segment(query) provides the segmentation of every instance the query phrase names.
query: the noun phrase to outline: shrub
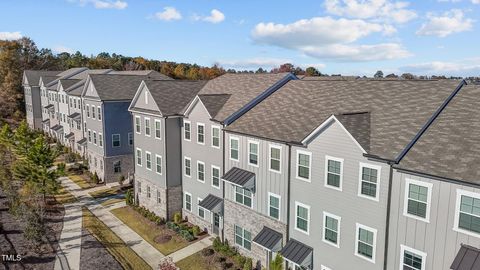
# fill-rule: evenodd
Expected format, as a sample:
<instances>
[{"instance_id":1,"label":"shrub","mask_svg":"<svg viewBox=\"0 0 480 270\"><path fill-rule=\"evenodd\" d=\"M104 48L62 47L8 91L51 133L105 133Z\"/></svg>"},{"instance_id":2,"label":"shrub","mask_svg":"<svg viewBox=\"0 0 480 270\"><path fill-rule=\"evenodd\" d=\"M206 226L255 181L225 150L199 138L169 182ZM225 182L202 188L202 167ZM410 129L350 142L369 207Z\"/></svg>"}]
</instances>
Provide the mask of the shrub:
<instances>
[{"instance_id":1,"label":"shrub","mask_svg":"<svg viewBox=\"0 0 480 270\"><path fill-rule=\"evenodd\" d=\"M128 189L125 196L126 204L132 206L134 203L134 198L133 189Z\"/></svg>"},{"instance_id":2,"label":"shrub","mask_svg":"<svg viewBox=\"0 0 480 270\"><path fill-rule=\"evenodd\" d=\"M91 177L91 181L95 184L98 184L99 182L99 178L96 172L95 171Z\"/></svg>"},{"instance_id":3,"label":"shrub","mask_svg":"<svg viewBox=\"0 0 480 270\"><path fill-rule=\"evenodd\" d=\"M199 235L201 232L201 231L199 226L196 225L192 227L192 232L195 237Z\"/></svg>"},{"instance_id":4,"label":"shrub","mask_svg":"<svg viewBox=\"0 0 480 270\"><path fill-rule=\"evenodd\" d=\"M221 256L218 256L214 258L214 261L219 263L222 262L226 261L226 258Z\"/></svg>"},{"instance_id":5,"label":"shrub","mask_svg":"<svg viewBox=\"0 0 480 270\"><path fill-rule=\"evenodd\" d=\"M173 219L174 217L174 221L177 225L178 224L182 221L182 216L180 212L177 212L175 213Z\"/></svg>"},{"instance_id":6,"label":"shrub","mask_svg":"<svg viewBox=\"0 0 480 270\"><path fill-rule=\"evenodd\" d=\"M118 182L121 188L121 186L122 186L125 179L125 176L123 175L121 175L118 180Z\"/></svg>"},{"instance_id":7,"label":"shrub","mask_svg":"<svg viewBox=\"0 0 480 270\"><path fill-rule=\"evenodd\" d=\"M180 230L179 233L182 237L188 241L193 241L195 239L191 233L186 230Z\"/></svg>"},{"instance_id":8,"label":"shrub","mask_svg":"<svg viewBox=\"0 0 480 270\"><path fill-rule=\"evenodd\" d=\"M166 258L162 260L162 261L159 265L159 269L162 270L177 270L177 268L174 263L172 258L170 257L166 257Z\"/></svg>"},{"instance_id":9,"label":"shrub","mask_svg":"<svg viewBox=\"0 0 480 270\"><path fill-rule=\"evenodd\" d=\"M189 230L190 229L188 225L184 223L182 224L175 223L178 225L179 225L180 229L183 230Z\"/></svg>"},{"instance_id":10,"label":"shrub","mask_svg":"<svg viewBox=\"0 0 480 270\"><path fill-rule=\"evenodd\" d=\"M65 158L65 162L70 163L72 163L76 161L77 159L77 155L75 153L71 152L67 153L69 154L66 154Z\"/></svg>"},{"instance_id":11,"label":"shrub","mask_svg":"<svg viewBox=\"0 0 480 270\"><path fill-rule=\"evenodd\" d=\"M202 251L202 255L205 256L210 256L214 254L214 250L210 248L204 248Z\"/></svg>"},{"instance_id":12,"label":"shrub","mask_svg":"<svg viewBox=\"0 0 480 270\"><path fill-rule=\"evenodd\" d=\"M236 263L241 266L244 266L246 262L246 258L243 256L239 254L236 254L233 258Z\"/></svg>"},{"instance_id":13,"label":"shrub","mask_svg":"<svg viewBox=\"0 0 480 270\"><path fill-rule=\"evenodd\" d=\"M58 163L57 168L57 174L61 176L65 176L66 174L66 164L64 163Z\"/></svg>"},{"instance_id":14,"label":"shrub","mask_svg":"<svg viewBox=\"0 0 480 270\"><path fill-rule=\"evenodd\" d=\"M213 249L217 252L219 252L221 248L222 244L220 238L217 236L213 241L213 245L212 243Z\"/></svg>"},{"instance_id":15,"label":"shrub","mask_svg":"<svg viewBox=\"0 0 480 270\"><path fill-rule=\"evenodd\" d=\"M246 259L245 264L244 262L243 270L252 270L252 260L253 259L250 258Z\"/></svg>"}]
</instances>

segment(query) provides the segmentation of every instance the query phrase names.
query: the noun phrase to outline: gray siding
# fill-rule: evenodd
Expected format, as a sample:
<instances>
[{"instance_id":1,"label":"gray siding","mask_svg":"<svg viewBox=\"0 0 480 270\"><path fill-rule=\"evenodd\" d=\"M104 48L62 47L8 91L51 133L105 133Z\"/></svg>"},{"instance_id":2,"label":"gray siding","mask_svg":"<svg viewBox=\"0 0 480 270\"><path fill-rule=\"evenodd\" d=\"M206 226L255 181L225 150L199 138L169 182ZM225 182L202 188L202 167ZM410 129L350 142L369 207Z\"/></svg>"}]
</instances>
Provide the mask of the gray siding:
<instances>
[{"instance_id":1,"label":"gray siding","mask_svg":"<svg viewBox=\"0 0 480 270\"><path fill-rule=\"evenodd\" d=\"M104 118L103 117L105 140L106 152L106 156L128 155L133 153L133 146L128 145L128 133L132 132L132 117L128 109L130 102L128 101L126 102L104 102L102 110ZM121 134L121 147L112 148L112 134Z\"/></svg>"},{"instance_id":2,"label":"gray siding","mask_svg":"<svg viewBox=\"0 0 480 270\"><path fill-rule=\"evenodd\" d=\"M68 97L66 93L64 92L62 87L59 87L59 93L58 91L59 98L58 107L58 111L60 115L60 123L63 127L63 131L65 135L70 133L71 129L70 128L70 124L68 119L68 115L70 114L69 110Z\"/></svg>"},{"instance_id":3,"label":"gray siding","mask_svg":"<svg viewBox=\"0 0 480 270\"><path fill-rule=\"evenodd\" d=\"M168 179L167 184L169 187L173 187L178 186L182 184L182 162L181 139L181 118L176 117L174 118L167 118L165 121L166 124L164 129L162 125L162 130L167 132L165 135L167 144L167 155L162 156L167 162L166 166L167 170L167 175Z\"/></svg>"}]
</instances>

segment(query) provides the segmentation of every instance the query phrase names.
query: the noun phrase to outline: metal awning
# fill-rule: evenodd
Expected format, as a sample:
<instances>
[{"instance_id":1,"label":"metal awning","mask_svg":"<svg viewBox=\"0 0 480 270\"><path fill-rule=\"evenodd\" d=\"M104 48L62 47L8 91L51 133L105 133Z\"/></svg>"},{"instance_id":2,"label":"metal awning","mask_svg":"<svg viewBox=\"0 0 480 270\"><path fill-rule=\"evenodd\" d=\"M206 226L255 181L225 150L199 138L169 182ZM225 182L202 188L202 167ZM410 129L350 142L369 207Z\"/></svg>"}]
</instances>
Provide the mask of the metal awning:
<instances>
[{"instance_id":1,"label":"metal awning","mask_svg":"<svg viewBox=\"0 0 480 270\"><path fill-rule=\"evenodd\" d=\"M46 119L41 122L45 124L50 122L50 119Z\"/></svg>"},{"instance_id":2,"label":"metal awning","mask_svg":"<svg viewBox=\"0 0 480 270\"><path fill-rule=\"evenodd\" d=\"M77 112L74 113L68 116L68 118L72 119L76 121L81 121L81 114Z\"/></svg>"},{"instance_id":3,"label":"metal awning","mask_svg":"<svg viewBox=\"0 0 480 270\"><path fill-rule=\"evenodd\" d=\"M265 226L264 226L262 230L257 234L253 240L253 242L266 249L270 251L272 251L276 252L280 250L282 245L282 239L283 237L281 233L269 228Z\"/></svg>"},{"instance_id":4,"label":"metal awning","mask_svg":"<svg viewBox=\"0 0 480 270\"><path fill-rule=\"evenodd\" d=\"M209 211L219 213L217 212L221 212L223 209L223 199L220 198L211 194L210 194L200 202L199 207L201 207Z\"/></svg>"},{"instance_id":5,"label":"metal awning","mask_svg":"<svg viewBox=\"0 0 480 270\"><path fill-rule=\"evenodd\" d=\"M77 144L82 145L86 145L87 141L87 139L85 138L80 139L82 140L77 141Z\"/></svg>"},{"instance_id":6,"label":"metal awning","mask_svg":"<svg viewBox=\"0 0 480 270\"><path fill-rule=\"evenodd\" d=\"M75 138L73 137L75 137L73 132L68 133L70 134L65 135L65 138L68 139L74 140Z\"/></svg>"},{"instance_id":7,"label":"metal awning","mask_svg":"<svg viewBox=\"0 0 480 270\"><path fill-rule=\"evenodd\" d=\"M290 239L285 246L281 249L280 254L288 261L300 266L306 267L307 269L311 269L312 263L313 248L310 247L294 239Z\"/></svg>"},{"instance_id":8,"label":"metal awning","mask_svg":"<svg viewBox=\"0 0 480 270\"><path fill-rule=\"evenodd\" d=\"M58 132L58 131L63 130L63 126L59 125L54 125L52 128L51 126L51 130Z\"/></svg>"},{"instance_id":9,"label":"metal awning","mask_svg":"<svg viewBox=\"0 0 480 270\"><path fill-rule=\"evenodd\" d=\"M43 108L50 110L54 110L54 105L52 104L48 104L50 105L47 105Z\"/></svg>"},{"instance_id":10,"label":"metal awning","mask_svg":"<svg viewBox=\"0 0 480 270\"><path fill-rule=\"evenodd\" d=\"M453 270L476 270L480 269L480 249L470 246L462 244L461 243L461 247L458 252L451 266L449 267Z\"/></svg>"},{"instance_id":11,"label":"metal awning","mask_svg":"<svg viewBox=\"0 0 480 270\"><path fill-rule=\"evenodd\" d=\"M255 186L255 173L235 167L232 167L223 177L222 175L222 180L229 182L237 186L248 189L253 190Z\"/></svg>"}]
</instances>

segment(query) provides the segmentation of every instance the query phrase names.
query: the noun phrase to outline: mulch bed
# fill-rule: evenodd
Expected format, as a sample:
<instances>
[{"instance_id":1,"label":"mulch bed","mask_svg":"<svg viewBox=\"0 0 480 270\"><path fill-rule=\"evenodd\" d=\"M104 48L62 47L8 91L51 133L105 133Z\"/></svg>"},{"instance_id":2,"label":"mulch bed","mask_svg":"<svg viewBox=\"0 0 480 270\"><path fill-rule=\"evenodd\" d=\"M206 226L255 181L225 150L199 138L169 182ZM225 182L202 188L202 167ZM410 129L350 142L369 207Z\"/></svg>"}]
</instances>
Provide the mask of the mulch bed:
<instances>
[{"instance_id":1,"label":"mulch bed","mask_svg":"<svg viewBox=\"0 0 480 270\"><path fill-rule=\"evenodd\" d=\"M104 245L95 238L89 231L82 227L81 251L80 260L80 270L102 269L117 270L122 270L123 268L107 250Z\"/></svg>"},{"instance_id":2,"label":"mulch bed","mask_svg":"<svg viewBox=\"0 0 480 270\"><path fill-rule=\"evenodd\" d=\"M54 268L56 257L55 255L58 248L58 243L63 225L64 207L60 204L56 203L53 199L49 199L45 217L46 225L46 239L49 241L37 247L32 246L30 242L24 238L23 233L26 225L8 212L7 198L0 188L0 221L2 226L0 226L0 254L13 254L22 256L19 262L0 262L0 269L3 267L7 269L22 269L49 270Z\"/></svg>"}]
</instances>

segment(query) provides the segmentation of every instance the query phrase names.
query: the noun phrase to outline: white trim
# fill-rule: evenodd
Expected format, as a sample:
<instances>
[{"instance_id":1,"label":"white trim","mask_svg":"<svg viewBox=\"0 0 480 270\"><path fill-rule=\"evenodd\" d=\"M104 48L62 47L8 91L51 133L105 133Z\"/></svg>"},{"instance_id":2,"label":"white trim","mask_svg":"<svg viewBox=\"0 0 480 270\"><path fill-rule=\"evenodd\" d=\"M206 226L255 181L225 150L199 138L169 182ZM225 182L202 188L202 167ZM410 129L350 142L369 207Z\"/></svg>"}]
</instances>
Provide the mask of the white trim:
<instances>
[{"instance_id":1,"label":"white trim","mask_svg":"<svg viewBox=\"0 0 480 270\"><path fill-rule=\"evenodd\" d=\"M480 238L480 234L463 229L458 226L459 222L459 218L461 201L461 196L466 196L471 197L476 199L480 199L480 193L477 193L465 190L459 189L457 189L456 201L455 212L453 228L454 231L462 233L467 235L477 237L475 238Z\"/></svg>"},{"instance_id":2,"label":"white trim","mask_svg":"<svg viewBox=\"0 0 480 270\"><path fill-rule=\"evenodd\" d=\"M204 208L200 206L201 201L203 201L203 199L199 197L197 197L197 216L202 219L205 220L205 210ZM199 214L199 210L202 209L203 211L203 216L202 218Z\"/></svg>"},{"instance_id":3,"label":"white trim","mask_svg":"<svg viewBox=\"0 0 480 270\"><path fill-rule=\"evenodd\" d=\"M299 150L297 150L296 161L296 179L303 181L310 182L311 182L311 178L312 158L312 153L307 151ZM299 155L301 154L309 156L309 164L308 168L309 172L309 176L308 178L300 177L299 174Z\"/></svg>"},{"instance_id":4,"label":"white trim","mask_svg":"<svg viewBox=\"0 0 480 270\"><path fill-rule=\"evenodd\" d=\"M117 133L116 134L112 134L112 148L117 148L121 147L121 135ZM114 146L114 139L113 139L115 135L119 135L118 136L119 141L118 139L119 144L118 146Z\"/></svg>"},{"instance_id":5,"label":"white trim","mask_svg":"<svg viewBox=\"0 0 480 270\"><path fill-rule=\"evenodd\" d=\"M325 211L323 211L323 220L322 225L323 223L322 234L322 240L323 242L337 248L341 247L340 246L340 239L341 221L341 217L338 216ZM337 220L337 242L336 244L329 241L325 239L326 219L327 215L329 217Z\"/></svg>"},{"instance_id":6,"label":"white trim","mask_svg":"<svg viewBox=\"0 0 480 270\"><path fill-rule=\"evenodd\" d=\"M154 138L160 140L162 139L162 128L161 121L158 119L154 119L154 134L155 132ZM160 137L157 137L157 135L156 130L157 132L156 125L158 123L160 124L159 129L160 133Z\"/></svg>"},{"instance_id":7,"label":"white trim","mask_svg":"<svg viewBox=\"0 0 480 270\"><path fill-rule=\"evenodd\" d=\"M297 201L295 201L295 221L294 219L295 228L294 226L295 230L296 230L303 233L307 235L309 235L310 219L310 206L304 204ZM307 225L307 231L305 231L297 227L298 208L298 207L299 206L300 206L307 209L308 210Z\"/></svg>"},{"instance_id":8,"label":"white trim","mask_svg":"<svg viewBox=\"0 0 480 270\"><path fill-rule=\"evenodd\" d=\"M143 153L141 148L136 148L135 157L135 164L140 167L144 166L143 165ZM138 156L138 151L140 151L140 162L141 162L139 165L138 160L139 154Z\"/></svg>"},{"instance_id":9,"label":"white trim","mask_svg":"<svg viewBox=\"0 0 480 270\"><path fill-rule=\"evenodd\" d=\"M91 115L90 109L90 105L88 104L86 104L86 111L85 109L87 118L90 118L90 113Z\"/></svg>"},{"instance_id":10,"label":"white trim","mask_svg":"<svg viewBox=\"0 0 480 270\"><path fill-rule=\"evenodd\" d=\"M277 220L281 220L281 196L271 192L268 192L268 215L269 217ZM278 218L276 218L272 217L270 211L271 207L270 202L270 197L274 197L278 199L279 203L278 208ZM252 204L253 206L253 203Z\"/></svg>"},{"instance_id":11,"label":"white trim","mask_svg":"<svg viewBox=\"0 0 480 270\"><path fill-rule=\"evenodd\" d=\"M93 144L96 145L97 145L97 141L98 143L97 139L97 135L96 131L93 131Z\"/></svg>"},{"instance_id":12,"label":"white trim","mask_svg":"<svg viewBox=\"0 0 480 270\"><path fill-rule=\"evenodd\" d=\"M258 169L260 160L259 155L260 150L259 143L259 142L251 140L248 140L247 143L247 148L248 146L247 153L248 153L247 158L247 162L249 166L257 167ZM257 154L256 152L257 158L257 164L250 163L250 153L251 155L250 148L250 144L254 144L257 145Z\"/></svg>"},{"instance_id":13,"label":"white trim","mask_svg":"<svg viewBox=\"0 0 480 270\"><path fill-rule=\"evenodd\" d=\"M188 116L195 105L199 102L201 103L204 108L204 109L207 113L209 117L209 119L212 119L212 117L201 100L197 95L192 101L189 105L185 111L184 115Z\"/></svg>"},{"instance_id":14,"label":"white trim","mask_svg":"<svg viewBox=\"0 0 480 270\"><path fill-rule=\"evenodd\" d=\"M419 256L422 257L422 262L421 269L419 270L425 270L426 266L426 258L427 254L426 253L409 247L404 245L400 245L401 249L400 260L399 269L403 269L404 267L404 262L403 264L404 259L404 255L405 251L407 251Z\"/></svg>"},{"instance_id":15,"label":"white trim","mask_svg":"<svg viewBox=\"0 0 480 270\"><path fill-rule=\"evenodd\" d=\"M367 163L360 162L359 165L359 173L358 192L358 196L364 198L375 201L379 202L379 194L381 178L381 166ZM363 168L368 168L377 170L376 194L375 197L368 196L361 193L363 170Z\"/></svg>"},{"instance_id":16,"label":"white trim","mask_svg":"<svg viewBox=\"0 0 480 270\"><path fill-rule=\"evenodd\" d=\"M200 122L197 122L196 127L196 140L197 144L204 145L205 145L206 135L205 124ZM199 128L200 126L203 127L203 142L201 142L198 140L200 132L199 134Z\"/></svg>"},{"instance_id":17,"label":"white trim","mask_svg":"<svg viewBox=\"0 0 480 270\"><path fill-rule=\"evenodd\" d=\"M184 209L189 212L192 212L193 206L193 198L191 193L185 191L184 194ZM190 197L190 209L189 211L186 207L186 196L189 195Z\"/></svg>"},{"instance_id":18,"label":"white trim","mask_svg":"<svg viewBox=\"0 0 480 270\"><path fill-rule=\"evenodd\" d=\"M130 133L127 133L128 144L129 146L133 146L134 142L134 136L132 132L128 132ZM132 143L129 142L131 141Z\"/></svg>"},{"instance_id":19,"label":"white trim","mask_svg":"<svg viewBox=\"0 0 480 270\"><path fill-rule=\"evenodd\" d=\"M144 117L144 130L145 136L150 137L151 137L151 121L150 117ZM149 131L149 134L147 134L147 126ZM148 126L147 125L147 120L148 122Z\"/></svg>"},{"instance_id":20,"label":"white trim","mask_svg":"<svg viewBox=\"0 0 480 270\"><path fill-rule=\"evenodd\" d=\"M137 134L141 134L142 125L141 124L141 117L139 116L135 116L135 133ZM138 120L139 125L139 130L141 131L137 131L137 118Z\"/></svg>"},{"instance_id":21,"label":"white trim","mask_svg":"<svg viewBox=\"0 0 480 270\"><path fill-rule=\"evenodd\" d=\"M269 145L269 151L268 168L270 172L280 173L281 175L282 169L282 147L278 145L270 144ZM271 149L274 148L280 150L279 166L279 170L273 170L271 167L271 160L272 158L271 153Z\"/></svg>"},{"instance_id":22,"label":"white trim","mask_svg":"<svg viewBox=\"0 0 480 270\"><path fill-rule=\"evenodd\" d=\"M184 123L183 128L183 139L186 141L191 141L192 133L192 128L191 121L184 120L183 123ZM189 132L190 134L190 139L186 139L186 135L185 137L186 132L185 128L185 124L188 124L190 128Z\"/></svg>"},{"instance_id":23,"label":"white trim","mask_svg":"<svg viewBox=\"0 0 480 270\"><path fill-rule=\"evenodd\" d=\"M355 243L355 249L354 254L359 257L375 264L376 252L376 246L377 230L375 229L359 223L356 223ZM372 257L371 259L360 254L358 254L359 228L369 231L373 233L372 253Z\"/></svg>"},{"instance_id":24,"label":"white trim","mask_svg":"<svg viewBox=\"0 0 480 270\"><path fill-rule=\"evenodd\" d=\"M238 137L230 136L229 139L229 159L235 161L239 161L240 157L240 141ZM232 140L237 141L237 147L238 145L237 152L237 159L232 158Z\"/></svg>"},{"instance_id":25,"label":"white trim","mask_svg":"<svg viewBox=\"0 0 480 270\"><path fill-rule=\"evenodd\" d=\"M103 119L101 106L97 106L97 118L99 121L103 121L101 120Z\"/></svg>"},{"instance_id":26,"label":"white trim","mask_svg":"<svg viewBox=\"0 0 480 270\"><path fill-rule=\"evenodd\" d=\"M145 151L145 168L148 170L152 171L152 165L153 165L151 152L147 151ZM149 155L150 157L150 168L148 168L148 161L147 156Z\"/></svg>"},{"instance_id":27,"label":"white trim","mask_svg":"<svg viewBox=\"0 0 480 270\"><path fill-rule=\"evenodd\" d=\"M160 175L164 174L163 173L163 159L161 155L155 154L155 172ZM161 172L159 173L157 169L158 163L158 158L160 158L160 166Z\"/></svg>"},{"instance_id":28,"label":"white trim","mask_svg":"<svg viewBox=\"0 0 480 270\"><path fill-rule=\"evenodd\" d=\"M333 157L331 156L325 155L325 163L324 182L324 186L328 188L340 191L342 191L343 183L343 171L344 159L340 158ZM328 162L329 160L336 161L341 163L340 170L340 172L339 187L328 185Z\"/></svg>"},{"instance_id":29,"label":"white trim","mask_svg":"<svg viewBox=\"0 0 480 270\"><path fill-rule=\"evenodd\" d=\"M403 213L404 216L422 221L428 223L429 223L430 214L431 200L431 195L433 187L432 183L425 182L407 178L405 180L404 194ZM419 186L426 187L427 189L427 200L426 205L427 203L426 212L426 217L424 218L414 215L408 213L408 208L409 188L410 184L418 185Z\"/></svg>"},{"instance_id":30,"label":"white trim","mask_svg":"<svg viewBox=\"0 0 480 270\"><path fill-rule=\"evenodd\" d=\"M211 186L217 189L220 189L221 177L220 171L220 167L213 165L211 165ZM217 169L219 173L218 178L218 185L219 183L218 187L213 185L213 170L216 169Z\"/></svg>"},{"instance_id":31,"label":"white trim","mask_svg":"<svg viewBox=\"0 0 480 270\"><path fill-rule=\"evenodd\" d=\"M221 130L220 126L216 125L212 125L211 128L211 146L216 149L220 149L221 139ZM218 137L219 135L218 140L219 144L218 146L214 146L213 143L214 140L213 139L214 137L213 136L214 132L213 131L214 129L218 129L219 133L218 131Z\"/></svg>"},{"instance_id":32,"label":"white trim","mask_svg":"<svg viewBox=\"0 0 480 270\"><path fill-rule=\"evenodd\" d=\"M103 142L103 135L102 133L98 133L98 144L100 148L103 148L104 143Z\"/></svg>"},{"instance_id":33,"label":"white trim","mask_svg":"<svg viewBox=\"0 0 480 270\"><path fill-rule=\"evenodd\" d=\"M205 183L206 173L205 167L205 163L201 161L197 161L196 171L196 175L197 181L202 182L200 183ZM199 176L199 164L202 164L203 166L203 178L205 179L201 180L200 180L198 176Z\"/></svg>"},{"instance_id":34,"label":"white trim","mask_svg":"<svg viewBox=\"0 0 480 270\"><path fill-rule=\"evenodd\" d=\"M186 156L184 156L183 163L183 172L185 176L191 178L192 170L192 165L191 158ZM189 160L190 162L190 175L187 175L186 172L186 167L185 160Z\"/></svg>"},{"instance_id":35,"label":"white trim","mask_svg":"<svg viewBox=\"0 0 480 270\"><path fill-rule=\"evenodd\" d=\"M332 269L324 265L321 265L321 270L332 270Z\"/></svg>"}]
</instances>

